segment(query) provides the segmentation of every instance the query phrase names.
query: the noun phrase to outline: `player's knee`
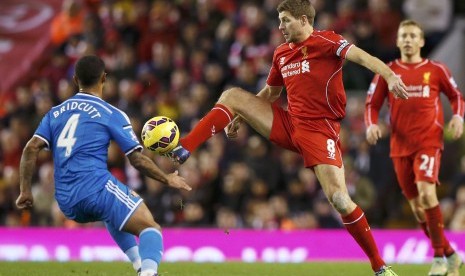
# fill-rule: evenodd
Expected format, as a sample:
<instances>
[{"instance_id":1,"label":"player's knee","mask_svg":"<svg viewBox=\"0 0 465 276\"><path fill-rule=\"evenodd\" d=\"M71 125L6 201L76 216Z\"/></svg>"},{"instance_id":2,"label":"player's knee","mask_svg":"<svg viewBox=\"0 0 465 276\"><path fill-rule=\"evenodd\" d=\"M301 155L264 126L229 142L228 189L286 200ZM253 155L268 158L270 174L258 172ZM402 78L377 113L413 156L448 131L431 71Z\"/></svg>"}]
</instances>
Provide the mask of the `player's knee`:
<instances>
[{"instance_id":1,"label":"player's knee","mask_svg":"<svg viewBox=\"0 0 465 276\"><path fill-rule=\"evenodd\" d=\"M162 231L161 227L158 223L154 222L153 226L151 227L154 228L159 231L161 232Z\"/></svg>"},{"instance_id":2,"label":"player's knee","mask_svg":"<svg viewBox=\"0 0 465 276\"><path fill-rule=\"evenodd\" d=\"M418 220L420 220L424 215L423 216L424 212L424 208L422 206L416 205L412 205L414 206L410 206L412 207L412 211L417 219Z\"/></svg>"},{"instance_id":3,"label":"player's knee","mask_svg":"<svg viewBox=\"0 0 465 276\"><path fill-rule=\"evenodd\" d=\"M149 229L155 229L159 231L161 234L161 226L153 220L142 220L144 221L140 221L136 227L138 229L134 232L139 236L144 230Z\"/></svg>"},{"instance_id":4,"label":"player's knee","mask_svg":"<svg viewBox=\"0 0 465 276\"><path fill-rule=\"evenodd\" d=\"M424 208L429 208L434 207L437 203L437 197L434 191L421 191L419 194L420 201L422 204Z\"/></svg>"},{"instance_id":5,"label":"player's knee","mask_svg":"<svg viewBox=\"0 0 465 276\"><path fill-rule=\"evenodd\" d=\"M234 106L234 104L237 98L240 98L240 93L244 92L243 91L242 89L237 87L233 87L224 91L221 95L218 101L218 103L226 105L233 108Z\"/></svg>"},{"instance_id":6,"label":"player's knee","mask_svg":"<svg viewBox=\"0 0 465 276\"><path fill-rule=\"evenodd\" d=\"M154 220L152 216L148 216L141 222L141 226L144 228L154 228L160 231L161 231L161 226Z\"/></svg>"},{"instance_id":7,"label":"player's knee","mask_svg":"<svg viewBox=\"0 0 465 276\"><path fill-rule=\"evenodd\" d=\"M346 193L340 191L336 191L331 197L330 199L331 203L336 210L340 213L343 214L347 213L353 203L349 195Z\"/></svg>"}]
</instances>

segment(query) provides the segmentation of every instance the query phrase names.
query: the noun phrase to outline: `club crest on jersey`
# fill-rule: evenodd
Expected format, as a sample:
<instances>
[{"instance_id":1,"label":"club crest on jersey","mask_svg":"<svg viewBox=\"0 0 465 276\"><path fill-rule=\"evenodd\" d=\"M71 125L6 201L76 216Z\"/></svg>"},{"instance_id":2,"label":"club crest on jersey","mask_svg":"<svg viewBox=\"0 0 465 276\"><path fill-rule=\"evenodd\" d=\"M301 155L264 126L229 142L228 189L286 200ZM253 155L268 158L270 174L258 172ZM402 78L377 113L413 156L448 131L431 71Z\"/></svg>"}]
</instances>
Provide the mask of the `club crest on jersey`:
<instances>
[{"instance_id":1,"label":"club crest on jersey","mask_svg":"<svg viewBox=\"0 0 465 276\"><path fill-rule=\"evenodd\" d=\"M431 72L425 72L423 75L423 84L428 85L430 80Z\"/></svg>"},{"instance_id":2,"label":"club crest on jersey","mask_svg":"<svg viewBox=\"0 0 465 276\"><path fill-rule=\"evenodd\" d=\"M308 50L306 46L305 46L301 48L302 58L303 59L307 59L308 57L308 55L307 50Z\"/></svg>"}]
</instances>

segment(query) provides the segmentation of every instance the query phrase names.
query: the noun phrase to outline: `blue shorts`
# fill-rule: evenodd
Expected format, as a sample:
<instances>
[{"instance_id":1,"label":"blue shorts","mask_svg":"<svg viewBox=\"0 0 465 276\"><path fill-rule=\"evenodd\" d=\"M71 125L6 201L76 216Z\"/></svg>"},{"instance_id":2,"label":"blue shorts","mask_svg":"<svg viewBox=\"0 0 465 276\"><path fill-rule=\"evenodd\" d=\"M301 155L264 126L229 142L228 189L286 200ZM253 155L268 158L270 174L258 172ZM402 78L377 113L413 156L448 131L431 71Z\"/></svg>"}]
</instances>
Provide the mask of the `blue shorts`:
<instances>
[{"instance_id":1,"label":"blue shorts","mask_svg":"<svg viewBox=\"0 0 465 276\"><path fill-rule=\"evenodd\" d=\"M124 226L133 213L143 201L141 197L135 192L130 189L125 185L117 180L116 178L112 177L107 182L102 190L80 201L75 205L73 207L62 210L66 217L80 223L84 223L98 221L102 221L111 225L116 229L122 230Z\"/></svg>"}]
</instances>

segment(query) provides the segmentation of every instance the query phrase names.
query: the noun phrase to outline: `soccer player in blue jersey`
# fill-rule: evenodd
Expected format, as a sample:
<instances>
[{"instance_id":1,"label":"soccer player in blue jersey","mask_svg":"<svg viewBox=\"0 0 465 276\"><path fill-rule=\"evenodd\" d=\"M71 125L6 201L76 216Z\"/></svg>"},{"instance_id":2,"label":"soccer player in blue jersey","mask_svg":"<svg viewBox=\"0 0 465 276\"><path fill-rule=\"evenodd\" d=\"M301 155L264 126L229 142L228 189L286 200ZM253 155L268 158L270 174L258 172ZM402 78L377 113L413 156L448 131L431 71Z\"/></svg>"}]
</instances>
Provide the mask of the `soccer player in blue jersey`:
<instances>
[{"instance_id":1,"label":"soccer player in blue jersey","mask_svg":"<svg viewBox=\"0 0 465 276\"><path fill-rule=\"evenodd\" d=\"M115 141L125 153L131 164L145 175L162 182L174 188L192 190L177 172L166 174L148 157L141 153L142 147L134 133L128 117L124 112L102 100L102 92L106 77L105 66L102 60L95 56L86 56L79 59L75 66L74 79L80 91L74 96L53 108L45 115L35 133L24 148L20 164L20 194L16 202L18 209L31 208L34 200L31 191L32 176L36 167L36 162L40 149L50 149L53 154L55 173L55 197L61 210L68 218L80 223L103 221L114 240L131 261L135 270L140 271L140 275L147 276L157 275L157 270L163 254L163 247L161 229L140 196L116 179L107 169L107 159L108 147L111 140ZM135 236L139 236L139 245L137 245Z\"/></svg>"}]
</instances>

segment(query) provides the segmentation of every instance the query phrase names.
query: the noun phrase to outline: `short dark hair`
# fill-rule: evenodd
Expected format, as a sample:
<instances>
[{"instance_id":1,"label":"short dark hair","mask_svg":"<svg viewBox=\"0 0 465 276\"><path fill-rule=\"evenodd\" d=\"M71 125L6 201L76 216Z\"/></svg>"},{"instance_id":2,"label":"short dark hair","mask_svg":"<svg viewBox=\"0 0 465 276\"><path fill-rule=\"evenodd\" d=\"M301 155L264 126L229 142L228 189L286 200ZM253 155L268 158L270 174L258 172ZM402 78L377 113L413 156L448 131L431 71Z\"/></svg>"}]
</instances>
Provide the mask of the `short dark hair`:
<instances>
[{"instance_id":1,"label":"short dark hair","mask_svg":"<svg viewBox=\"0 0 465 276\"><path fill-rule=\"evenodd\" d=\"M98 57L94 55L89 55L80 58L77 62L75 66L75 74L78 80L80 86L87 87L93 86L93 85L97 84L105 70L105 65L103 61Z\"/></svg>"},{"instance_id":2,"label":"short dark hair","mask_svg":"<svg viewBox=\"0 0 465 276\"><path fill-rule=\"evenodd\" d=\"M313 25L315 16L315 10L313 6L309 0L284 0L278 5L277 10L280 13L284 11L288 11L294 18L298 18L304 15L307 16L308 20L311 25Z\"/></svg>"}]
</instances>

